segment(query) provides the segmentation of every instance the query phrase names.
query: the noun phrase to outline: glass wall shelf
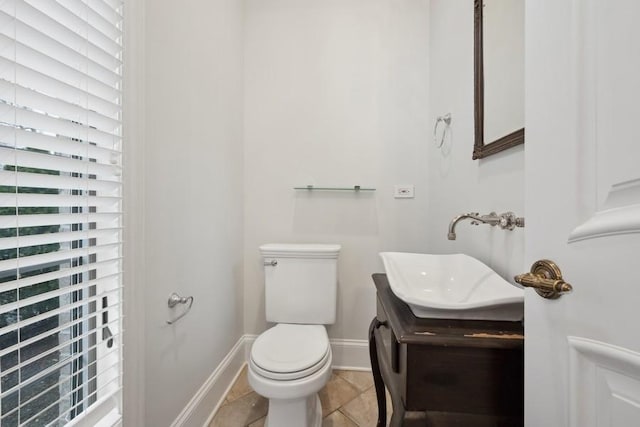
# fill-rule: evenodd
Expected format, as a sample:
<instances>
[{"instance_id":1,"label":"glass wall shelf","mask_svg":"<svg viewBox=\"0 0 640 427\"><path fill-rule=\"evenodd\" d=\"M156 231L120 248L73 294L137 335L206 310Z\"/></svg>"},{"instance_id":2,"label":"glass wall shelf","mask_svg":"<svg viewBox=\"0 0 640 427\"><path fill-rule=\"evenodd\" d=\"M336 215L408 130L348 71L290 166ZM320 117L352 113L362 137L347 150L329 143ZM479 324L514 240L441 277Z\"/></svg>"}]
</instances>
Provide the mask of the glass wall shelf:
<instances>
[{"instance_id":1,"label":"glass wall shelf","mask_svg":"<svg viewBox=\"0 0 640 427\"><path fill-rule=\"evenodd\" d=\"M358 185L351 187L317 187L312 185L308 185L303 187L294 187L294 190L322 191L356 191L354 192L363 191L375 191L375 188L365 188Z\"/></svg>"}]
</instances>

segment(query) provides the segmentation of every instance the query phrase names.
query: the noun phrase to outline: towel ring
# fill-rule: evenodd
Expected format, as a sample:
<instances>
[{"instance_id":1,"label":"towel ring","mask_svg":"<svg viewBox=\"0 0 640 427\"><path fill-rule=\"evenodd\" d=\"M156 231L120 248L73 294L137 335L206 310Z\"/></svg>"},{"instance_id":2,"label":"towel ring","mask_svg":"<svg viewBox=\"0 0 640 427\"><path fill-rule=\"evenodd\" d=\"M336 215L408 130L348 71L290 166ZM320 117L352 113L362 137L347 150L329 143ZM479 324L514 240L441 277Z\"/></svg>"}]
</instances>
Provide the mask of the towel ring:
<instances>
[{"instance_id":1,"label":"towel ring","mask_svg":"<svg viewBox=\"0 0 640 427\"><path fill-rule=\"evenodd\" d=\"M434 144L437 148L441 148L444 142L447 133L451 123L451 113L448 113L443 116L438 116L435 123L433 133L433 138ZM437 133L440 123L443 123L444 127L440 138L437 137Z\"/></svg>"},{"instance_id":2,"label":"towel ring","mask_svg":"<svg viewBox=\"0 0 640 427\"><path fill-rule=\"evenodd\" d=\"M179 304L189 304L186 308L181 314L174 318L166 321L166 323L170 325L175 323L187 314L191 309L194 300L193 296L183 297L174 292L170 296L167 303L169 308L173 308Z\"/></svg>"}]
</instances>

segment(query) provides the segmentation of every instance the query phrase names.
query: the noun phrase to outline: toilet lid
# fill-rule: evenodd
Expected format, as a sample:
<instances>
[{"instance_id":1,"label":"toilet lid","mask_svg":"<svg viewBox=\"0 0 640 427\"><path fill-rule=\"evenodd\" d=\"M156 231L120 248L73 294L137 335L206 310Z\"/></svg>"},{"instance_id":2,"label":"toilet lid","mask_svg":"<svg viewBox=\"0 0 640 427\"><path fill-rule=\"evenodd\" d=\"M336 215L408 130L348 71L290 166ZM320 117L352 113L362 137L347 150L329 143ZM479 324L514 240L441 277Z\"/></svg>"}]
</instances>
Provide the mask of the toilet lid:
<instances>
[{"instance_id":1,"label":"toilet lid","mask_svg":"<svg viewBox=\"0 0 640 427\"><path fill-rule=\"evenodd\" d=\"M329 352L329 340L325 329L323 325L278 324L260 335L254 343L251 352L251 358L253 363L263 370L279 374L292 373L307 370L316 365L325 358Z\"/></svg>"}]
</instances>

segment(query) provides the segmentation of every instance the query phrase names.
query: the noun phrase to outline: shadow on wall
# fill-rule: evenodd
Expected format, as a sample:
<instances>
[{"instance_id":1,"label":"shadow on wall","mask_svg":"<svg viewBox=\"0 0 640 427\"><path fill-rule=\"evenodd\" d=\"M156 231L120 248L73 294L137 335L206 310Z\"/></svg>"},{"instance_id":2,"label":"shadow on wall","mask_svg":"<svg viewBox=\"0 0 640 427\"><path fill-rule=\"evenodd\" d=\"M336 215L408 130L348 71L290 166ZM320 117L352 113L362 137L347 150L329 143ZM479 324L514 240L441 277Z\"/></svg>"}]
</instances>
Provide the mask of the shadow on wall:
<instances>
[{"instance_id":1,"label":"shadow on wall","mask_svg":"<svg viewBox=\"0 0 640 427\"><path fill-rule=\"evenodd\" d=\"M369 236L378 235L378 217L375 192L360 192L350 191L346 192L328 191L302 191L296 194L293 215L293 231L297 234L319 234Z\"/></svg>"}]
</instances>

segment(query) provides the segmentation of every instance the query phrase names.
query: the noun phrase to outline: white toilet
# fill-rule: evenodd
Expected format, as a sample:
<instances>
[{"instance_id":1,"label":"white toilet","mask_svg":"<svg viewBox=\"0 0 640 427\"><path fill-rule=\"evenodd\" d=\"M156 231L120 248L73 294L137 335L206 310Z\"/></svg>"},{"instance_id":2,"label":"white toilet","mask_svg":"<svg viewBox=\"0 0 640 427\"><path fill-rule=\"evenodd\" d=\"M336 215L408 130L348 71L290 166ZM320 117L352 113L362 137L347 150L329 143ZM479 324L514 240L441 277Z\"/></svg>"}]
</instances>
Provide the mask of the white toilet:
<instances>
[{"instance_id":1,"label":"white toilet","mask_svg":"<svg viewBox=\"0 0 640 427\"><path fill-rule=\"evenodd\" d=\"M257 393L269 399L269 408L265 427L320 427L322 422L322 408L317 392L325 385L331 374L332 355L328 337L324 325L335 323L337 286L337 259L341 245L313 244L268 244L260 246L265 266L265 297L266 321L277 323L258 337L252 346L248 370L248 382Z\"/></svg>"}]
</instances>

